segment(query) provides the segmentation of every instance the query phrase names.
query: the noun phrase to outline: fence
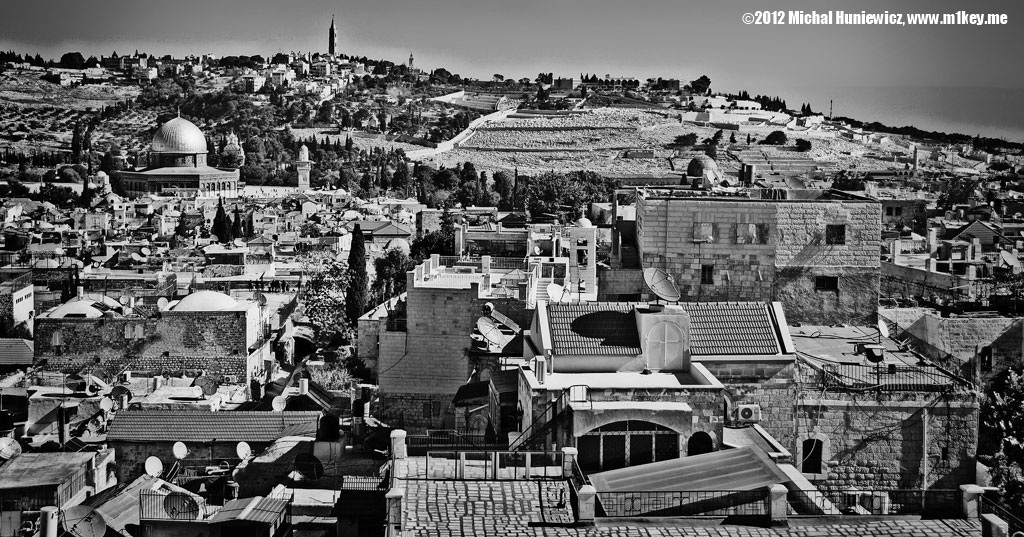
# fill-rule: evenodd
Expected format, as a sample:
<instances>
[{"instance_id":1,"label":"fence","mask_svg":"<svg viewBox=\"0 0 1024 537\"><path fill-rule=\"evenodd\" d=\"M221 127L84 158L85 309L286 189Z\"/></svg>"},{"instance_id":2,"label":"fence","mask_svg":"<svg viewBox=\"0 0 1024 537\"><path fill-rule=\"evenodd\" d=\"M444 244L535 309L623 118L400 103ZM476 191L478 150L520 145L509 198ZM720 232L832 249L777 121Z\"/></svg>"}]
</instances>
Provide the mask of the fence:
<instances>
[{"instance_id":1,"label":"fence","mask_svg":"<svg viewBox=\"0 0 1024 537\"><path fill-rule=\"evenodd\" d=\"M888 391L942 391L955 384L957 380L941 370L931 367L925 368L892 364L881 364L874 366L824 364L821 386L833 389L852 389L875 388Z\"/></svg>"},{"instance_id":2,"label":"fence","mask_svg":"<svg viewBox=\"0 0 1024 537\"><path fill-rule=\"evenodd\" d=\"M514 452L510 451L431 451L426 455L426 479L488 480L564 479L563 453L559 451Z\"/></svg>"},{"instance_id":3,"label":"fence","mask_svg":"<svg viewBox=\"0 0 1024 537\"><path fill-rule=\"evenodd\" d=\"M1015 535L1019 532L1024 532L1024 514L1020 513L1014 514L1010 507L1002 504L991 498L981 496L979 499L979 508L981 514L994 514L1007 523L1010 535Z\"/></svg>"},{"instance_id":4,"label":"fence","mask_svg":"<svg viewBox=\"0 0 1024 537\"><path fill-rule=\"evenodd\" d=\"M754 490L734 491L657 491L597 492L597 517L672 516L762 516L768 514L765 500L768 496L768 488Z\"/></svg>"},{"instance_id":5,"label":"fence","mask_svg":"<svg viewBox=\"0 0 1024 537\"><path fill-rule=\"evenodd\" d=\"M139 516L141 520L158 520L195 521L208 514L204 500L200 497L184 492L167 494L150 491L140 491L139 495L140 507Z\"/></svg>"},{"instance_id":6,"label":"fence","mask_svg":"<svg viewBox=\"0 0 1024 537\"><path fill-rule=\"evenodd\" d=\"M433 450L458 449L487 450L485 449L502 450L506 449L507 445L498 442L482 433L470 433L454 430L433 430L421 435L407 435L406 440L409 455L424 455Z\"/></svg>"},{"instance_id":7,"label":"fence","mask_svg":"<svg viewBox=\"0 0 1024 537\"><path fill-rule=\"evenodd\" d=\"M796 515L818 516L823 515L916 515L939 518L948 517L957 517L961 512L962 491L949 489L923 490L916 489L904 490L887 490L869 489L861 490L839 489L821 489L819 490L790 490L787 494L787 500Z\"/></svg>"}]
</instances>

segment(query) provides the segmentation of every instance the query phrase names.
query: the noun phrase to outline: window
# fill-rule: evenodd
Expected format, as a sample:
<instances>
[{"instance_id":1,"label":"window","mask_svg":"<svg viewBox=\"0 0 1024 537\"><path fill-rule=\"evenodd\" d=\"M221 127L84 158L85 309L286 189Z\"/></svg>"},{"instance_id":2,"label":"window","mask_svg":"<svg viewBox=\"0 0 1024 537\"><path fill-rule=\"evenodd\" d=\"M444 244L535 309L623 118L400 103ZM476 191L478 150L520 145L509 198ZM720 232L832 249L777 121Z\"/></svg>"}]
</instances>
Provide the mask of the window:
<instances>
[{"instance_id":1,"label":"window","mask_svg":"<svg viewBox=\"0 0 1024 537\"><path fill-rule=\"evenodd\" d=\"M717 235L716 225L712 223L694 223L693 232L693 242L702 242L711 243L715 242L715 238Z\"/></svg>"},{"instance_id":2,"label":"window","mask_svg":"<svg viewBox=\"0 0 1024 537\"><path fill-rule=\"evenodd\" d=\"M826 244L831 245L841 245L846 244L846 226L841 224L836 225L826 225Z\"/></svg>"},{"instance_id":3,"label":"window","mask_svg":"<svg viewBox=\"0 0 1024 537\"><path fill-rule=\"evenodd\" d=\"M893 207L886 207L885 212L886 212L886 216L893 216Z\"/></svg>"},{"instance_id":4,"label":"window","mask_svg":"<svg viewBox=\"0 0 1024 537\"><path fill-rule=\"evenodd\" d=\"M812 439L805 439L802 443L801 472L807 474L818 474L822 473L823 451L824 444L822 440L814 438Z\"/></svg>"},{"instance_id":5,"label":"window","mask_svg":"<svg viewBox=\"0 0 1024 537\"><path fill-rule=\"evenodd\" d=\"M819 276L815 278L815 290L822 291L838 291L838 277L834 276Z\"/></svg>"},{"instance_id":6,"label":"window","mask_svg":"<svg viewBox=\"0 0 1024 537\"><path fill-rule=\"evenodd\" d=\"M903 211L903 207L894 207L893 210L894 216L902 216Z\"/></svg>"},{"instance_id":7,"label":"window","mask_svg":"<svg viewBox=\"0 0 1024 537\"><path fill-rule=\"evenodd\" d=\"M714 265L701 265L701 284L714 284Z\"/></svg>"},{"instance_id":8,"label":"window","mask_svg":"<svg viewBox=\"0 0 1024 537\"><path fill-rule=\"evenodd\" d=\"M424 404L423 402L423 418L428 419L431 417L431 405L429 402L425 402Z\"/></svg>"},{"instance_id":9,"label":"window","mask_svg":"<svg viewBox=\"0 0 1024 537\"><path fill-rule=\"evenodd\" d=\"M980 352L980 367L982 372L985 373L991 372L992 368L992 346L983 346Z\"/></svg>"},{"instance_id":10,"label":"window","mask_svg":"<svg viewBox=\"0 0 1024 537\"><path fill-rule=\"evenodd\" d=\"M647 367L652 370L675 369L682 366L680 360L685 351L682 332L676 325L666 322L660 322L653 326L645 337L647 344Z\"/></svg>"}]
</instances>

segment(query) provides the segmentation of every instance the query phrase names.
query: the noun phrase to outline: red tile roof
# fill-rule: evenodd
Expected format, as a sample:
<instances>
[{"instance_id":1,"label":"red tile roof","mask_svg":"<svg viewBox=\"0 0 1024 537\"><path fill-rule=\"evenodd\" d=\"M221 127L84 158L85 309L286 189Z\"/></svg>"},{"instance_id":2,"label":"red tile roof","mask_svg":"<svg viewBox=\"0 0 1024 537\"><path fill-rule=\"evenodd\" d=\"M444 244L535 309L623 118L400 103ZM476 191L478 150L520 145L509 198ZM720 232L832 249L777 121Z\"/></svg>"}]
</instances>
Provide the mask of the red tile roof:
<instances>
[{"instance_id":1,"label":"red tile roof","mask_svg":"<svg viewBox=\"0 0 1024 537\"><path fill-rule=\"evenodd\" d=\"M166 410L136 410L118 412L111 423L107 437L109 442L210 442L214 440L224 442L271 442L285 435L285 431L296 425L315 423L321 412L309 411L263 412L259 411L225 411L221 412Z\"/></svg>"}]
</instances>

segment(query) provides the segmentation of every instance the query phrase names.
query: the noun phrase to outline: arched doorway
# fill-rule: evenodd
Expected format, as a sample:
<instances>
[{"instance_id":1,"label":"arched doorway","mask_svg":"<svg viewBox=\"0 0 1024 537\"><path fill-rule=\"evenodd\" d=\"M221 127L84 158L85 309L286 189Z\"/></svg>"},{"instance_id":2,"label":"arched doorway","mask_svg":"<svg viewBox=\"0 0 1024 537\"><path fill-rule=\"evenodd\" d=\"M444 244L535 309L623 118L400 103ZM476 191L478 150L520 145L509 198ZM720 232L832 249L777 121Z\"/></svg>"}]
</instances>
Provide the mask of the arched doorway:
<instances>
[{"instance_id":1,"label":"arched doorway","mask_svg":"<svg viewBox=\"0 0 1024 537\"><path fill-rule=\"evenodd\" d=\"M687 443L687 455L690 456L708 453L714 451L714 442L712 438L708 433L701 431L692 434Z\"/></svg>"},{"instance_id":2,"label":"arched doorway","mask_svg":"<svg viewBox=\"0 0 1024 537\"><path fill-rule=\"evenodd\" d=\"M580 466L584 471L595 472L645 464L679 457L679 434L671 429L651 422L636 420L627 420L610 423L594 429L576 439Z\"/></svg>"}]
</instances>

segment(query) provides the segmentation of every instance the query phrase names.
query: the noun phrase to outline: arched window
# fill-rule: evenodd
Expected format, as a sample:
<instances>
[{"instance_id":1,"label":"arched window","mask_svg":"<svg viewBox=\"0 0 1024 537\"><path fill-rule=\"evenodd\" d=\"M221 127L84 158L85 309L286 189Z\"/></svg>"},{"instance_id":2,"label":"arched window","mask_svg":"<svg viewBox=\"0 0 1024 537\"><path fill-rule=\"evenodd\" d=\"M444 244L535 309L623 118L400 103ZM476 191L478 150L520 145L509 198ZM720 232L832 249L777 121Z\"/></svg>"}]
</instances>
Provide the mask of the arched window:
<instances>
[{"instance_id":1,"label":"arched window","mask_svg":"<svg viewBox=\"0 0 1024 537\"><path fill-rule=\"evenodd\" d=\"M690 456L708 453L714 451L714 442L712 438L708 433L701 431L692 434L687 443L687 455Z\"/></svg>"},{"instance_id":2,"label":"arched window","mask_svg":"<svg viewBox=\"0 0 1024 537\"><path fill-rule=\"evenodd\" d=\"M647 368L654 370L668 369L678 364L679 359L683 353L683 337L679 326L666 322L661 322L654 325L646 335L647 347Z\"/></svg>"},{"instance_id":3,"label":"arched window","mask_svg":"<svg viewBox=\"0 0 1024 537\"><path fill-rule=\"evenodd\" d=\"M824 442L816 438L810 438L802 441L801 460L801 472L807 474L818 474L823 473L822 467Z\"/></svg>"}]
</instances>

